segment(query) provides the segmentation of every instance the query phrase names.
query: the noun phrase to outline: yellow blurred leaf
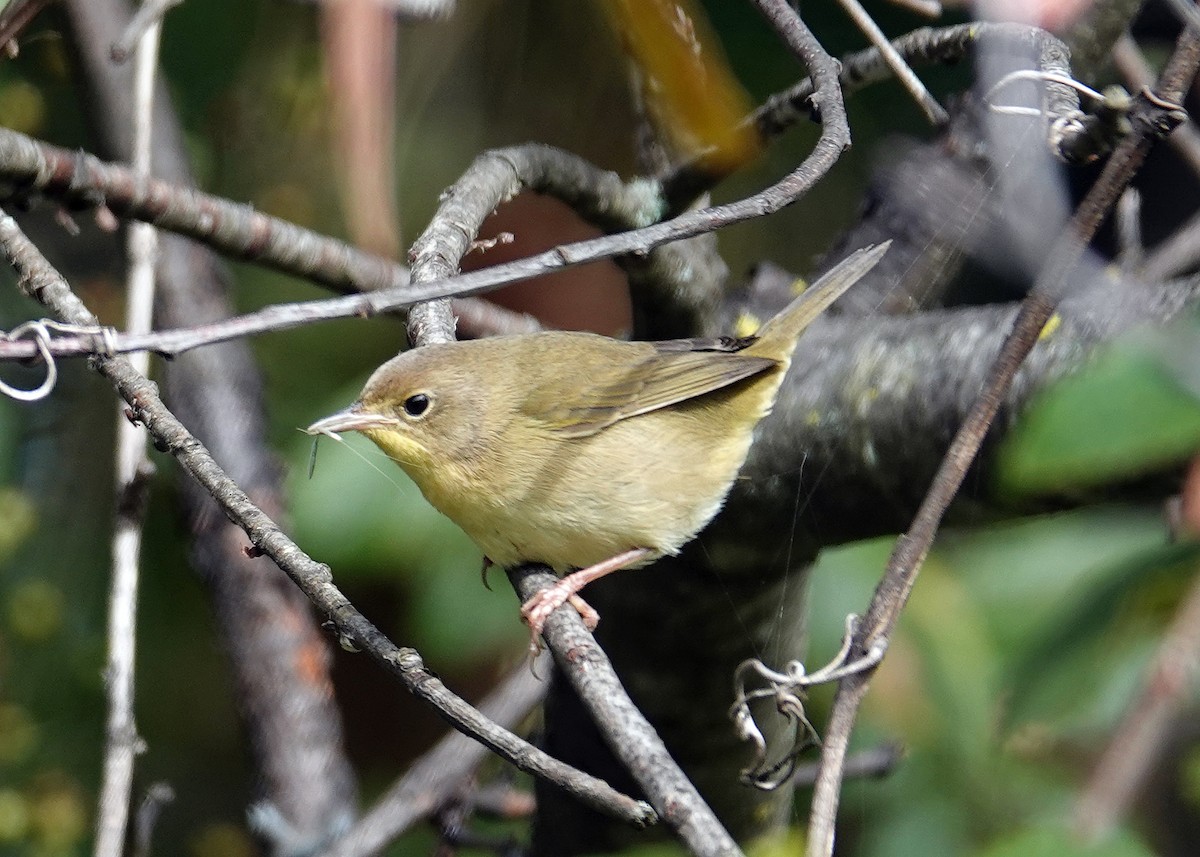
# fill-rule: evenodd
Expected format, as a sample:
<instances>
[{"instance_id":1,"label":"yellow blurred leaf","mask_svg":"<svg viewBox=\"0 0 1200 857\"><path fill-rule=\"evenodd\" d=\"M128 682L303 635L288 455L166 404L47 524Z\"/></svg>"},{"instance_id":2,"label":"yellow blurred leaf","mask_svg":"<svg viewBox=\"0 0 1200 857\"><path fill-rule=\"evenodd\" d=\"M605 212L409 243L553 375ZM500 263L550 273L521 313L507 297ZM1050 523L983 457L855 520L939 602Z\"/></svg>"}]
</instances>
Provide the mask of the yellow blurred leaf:
<instances>
[{"instance_id":1,"label":"yellow blurred leaf","mask_svg":"<svg viewBox=\"0 0 1200 857\"><path fill-rule=\"evenodd\" d=\"M700 7L691 0L600 0L602 7L615 27L623 46L641 74L643 97L660 133L666 135L677 156L700 159L704 167L723 176L756 156L762 144L754 127L741 121L750 113L750 99L732 73L718 41Z\"/></svg>"}]
</instances>

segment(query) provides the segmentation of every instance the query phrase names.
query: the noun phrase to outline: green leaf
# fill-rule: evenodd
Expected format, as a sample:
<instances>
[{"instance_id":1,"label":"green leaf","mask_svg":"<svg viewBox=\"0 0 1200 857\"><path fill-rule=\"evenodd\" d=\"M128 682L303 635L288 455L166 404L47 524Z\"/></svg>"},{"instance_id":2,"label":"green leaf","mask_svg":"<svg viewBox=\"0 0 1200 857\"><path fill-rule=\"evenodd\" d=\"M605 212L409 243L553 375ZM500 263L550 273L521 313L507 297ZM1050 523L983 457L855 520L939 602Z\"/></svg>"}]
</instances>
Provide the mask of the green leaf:
<instances>
[{"instance_id":1,"label":"green leaf","mask_svg":"<svg viewBox=\"0 0 1200 857\"><path fill-rule=\"evenodd\" d=\"M1108 352L1083 371L1059 381L1037 397L1002 445L997 458L999 491L1008 495L1071 494L1159 469L1189 457L1200 448L1200 402L1173 365L1180 353L1166 353L1165 345L1175 349L1182 337L1178 335L1156 342L1154 347L1128 344ZM1194 356L1195 350L1189 336L1183 349Z\"/></svg>"},{"instance_id":2,"label":"green leaf","mask_svg":"<svg viewBox=\"0 0 1200 857\"><path fill-rule=\"evenodd\" d=\"M1030 635L1012 663L1011 702L1005 718L1011 723L1039 715L1059 722L1074 721L1070 728L1079 729L1118 717L1139 680L1145 657L1156 645L1165 621L1156 616L1155 606L1171 611L1181 591L1193 577L1200 549L1196 543L1178 543L1150 548L1116 563L1093 577L1086 587L1058 600L1059 609L1045 619L1040 629ZM1094 665L1107 664L1103 677L1098 677Z\"/></svg>"}]
</instances>

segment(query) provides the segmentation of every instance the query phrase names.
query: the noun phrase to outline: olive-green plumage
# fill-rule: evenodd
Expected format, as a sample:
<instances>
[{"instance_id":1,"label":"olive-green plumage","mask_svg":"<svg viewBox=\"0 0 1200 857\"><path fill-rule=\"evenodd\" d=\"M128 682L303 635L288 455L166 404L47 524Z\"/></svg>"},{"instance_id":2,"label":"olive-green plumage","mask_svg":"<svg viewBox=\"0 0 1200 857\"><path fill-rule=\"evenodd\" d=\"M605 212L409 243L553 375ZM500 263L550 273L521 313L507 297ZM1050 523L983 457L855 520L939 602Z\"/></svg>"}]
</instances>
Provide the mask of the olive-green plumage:
<instances>
[{"instance_id":1,"label":"olive-green plumage","mask_svg":"<svg viewBox=\"0 0 1200 857\"><path fill-rule=\"evenodd\" d=\"M771 408L800 333L825 308L875 265L887 248L883 245L851 255L764 325L755 336L740 339L626 342L586 333L548 332L427 346L397 356L375 371L354 406L310 426L311 434L359 430L404 468L434 506L453 520L500 566L536 561L562 571L590 566L632 549L644 549L635 565L676 552L717 513L750 447L755 427Z\"/></svg>"}]
</instances>

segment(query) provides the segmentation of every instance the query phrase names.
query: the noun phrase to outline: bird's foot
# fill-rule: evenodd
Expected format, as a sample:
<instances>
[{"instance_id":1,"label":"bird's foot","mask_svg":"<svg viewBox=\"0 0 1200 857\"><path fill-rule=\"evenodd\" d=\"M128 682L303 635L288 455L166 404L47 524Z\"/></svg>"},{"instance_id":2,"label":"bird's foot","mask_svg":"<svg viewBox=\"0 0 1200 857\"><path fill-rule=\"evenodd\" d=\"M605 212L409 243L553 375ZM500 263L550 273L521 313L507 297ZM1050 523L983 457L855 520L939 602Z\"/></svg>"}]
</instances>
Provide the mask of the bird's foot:
<instances>
[{"instance_id":1,"label":"bird's foot","mask_svg":"<svg viewBox=\"0 0 1200 857\"><path fill-rule=\"evenodd\" d=\"M549 617L557 608L565 603L570 603L579 614L589 632L594 631L600 620L599 613L580 596L573 592L561 582L537 593L521 607L522 618L531 629L530 654L534 657L542 651L541 634L545 624Z\"/></svg>"},{"instance_id":2,"label":"bird's foot","mask_svg":"<svg viewBox=\"0 0 1200 857\"><path fill-rule=\"evenodd\" d=\"M531 651L537 653L541 648L540 637L545 624L553 612L565 603L570 602L580 615L589 631L593 631L599 622L599 614L578 595L579 591L589 583L614 571L644 559L652 553L648 549L638 548L617 555L604 561L572 573L534 595L521 606L522 619L530 626L532 636Z\"/></svg>"}]
</instances>

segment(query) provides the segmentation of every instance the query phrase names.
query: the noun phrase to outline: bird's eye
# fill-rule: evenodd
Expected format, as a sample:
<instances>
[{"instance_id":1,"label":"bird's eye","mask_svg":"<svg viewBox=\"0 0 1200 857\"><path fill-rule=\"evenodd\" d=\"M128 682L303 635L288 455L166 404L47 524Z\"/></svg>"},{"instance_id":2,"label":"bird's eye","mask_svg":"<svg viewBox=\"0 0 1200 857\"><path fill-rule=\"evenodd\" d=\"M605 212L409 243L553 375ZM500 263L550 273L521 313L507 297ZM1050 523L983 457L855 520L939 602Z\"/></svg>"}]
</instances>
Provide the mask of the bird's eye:
<instances>
[{"instance_id":1,"label":"bird's eye","mask_svg":"<svg viewBox=\"0 0 1200 857\"><path fill-rule=\"evenodd\" d=\"M411 396L404 400L403 405L403 409L406 414L412 417L418 417L424 414L428 410L430 403L429 395L423 393L419 393Z\"/></svg>"}]
</instances>

